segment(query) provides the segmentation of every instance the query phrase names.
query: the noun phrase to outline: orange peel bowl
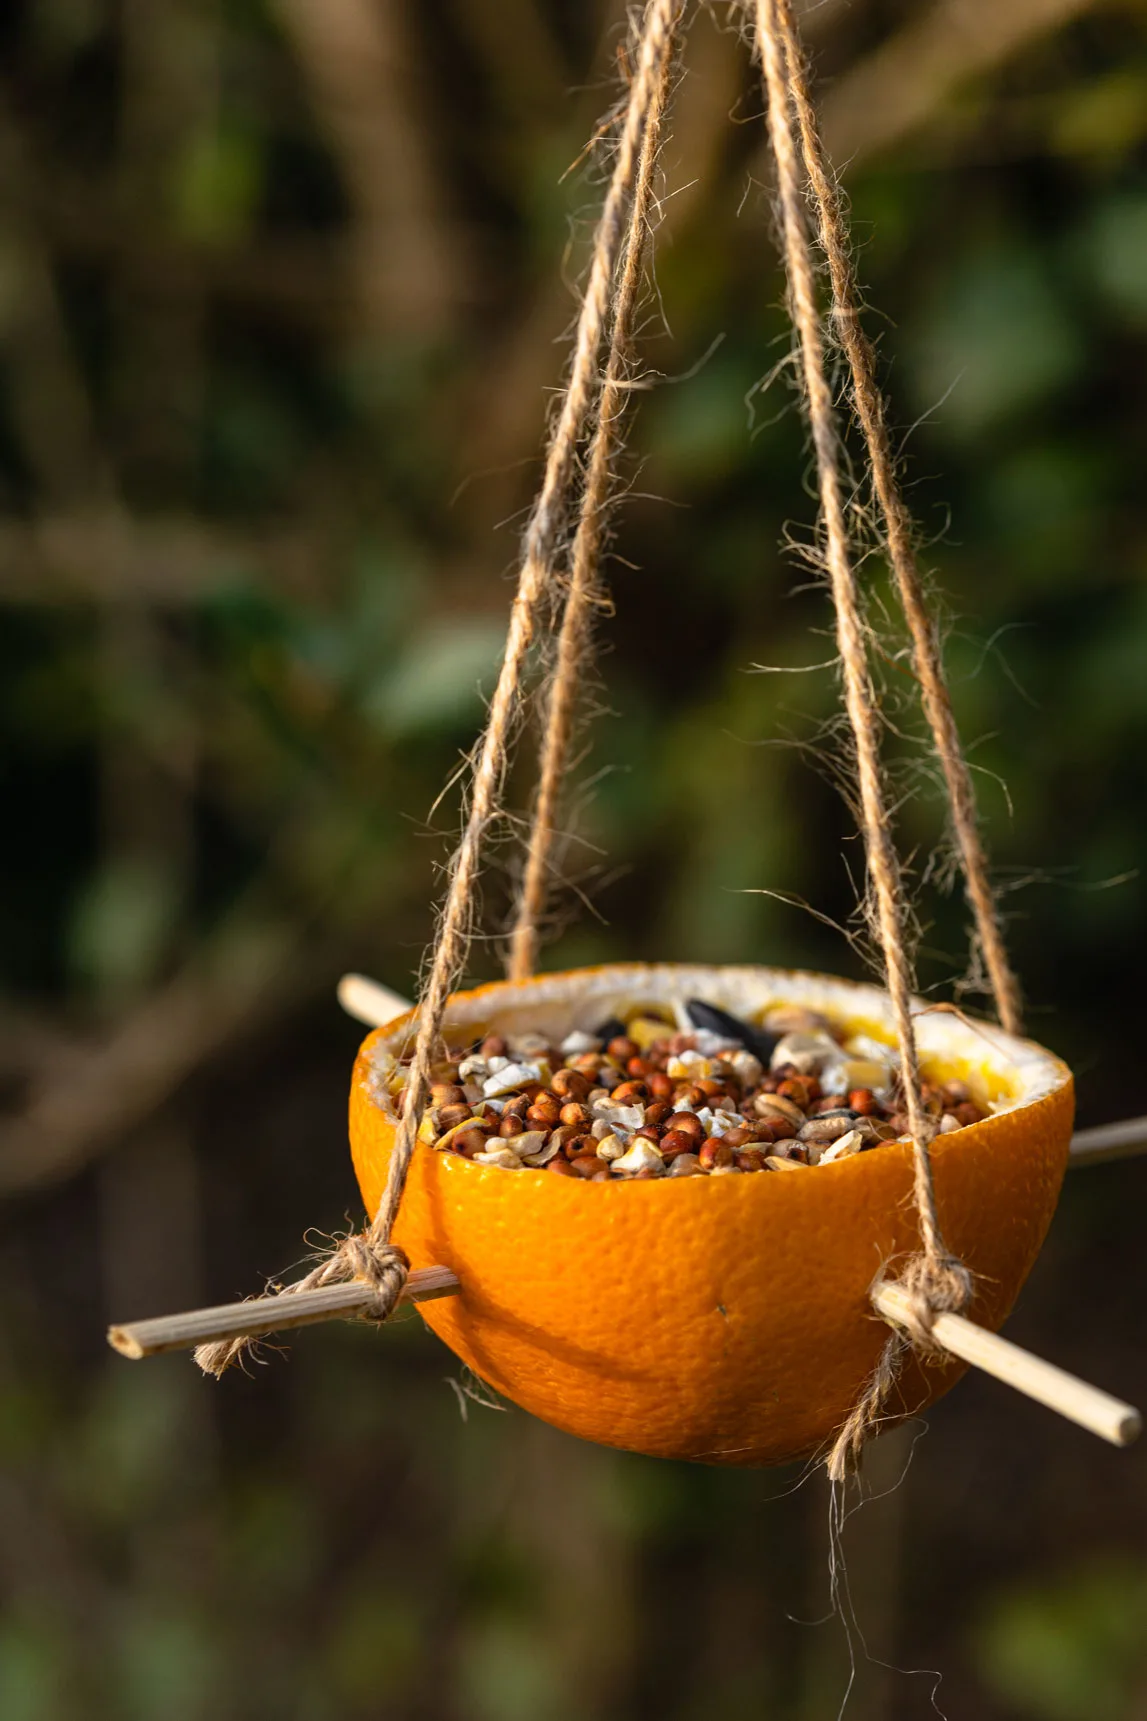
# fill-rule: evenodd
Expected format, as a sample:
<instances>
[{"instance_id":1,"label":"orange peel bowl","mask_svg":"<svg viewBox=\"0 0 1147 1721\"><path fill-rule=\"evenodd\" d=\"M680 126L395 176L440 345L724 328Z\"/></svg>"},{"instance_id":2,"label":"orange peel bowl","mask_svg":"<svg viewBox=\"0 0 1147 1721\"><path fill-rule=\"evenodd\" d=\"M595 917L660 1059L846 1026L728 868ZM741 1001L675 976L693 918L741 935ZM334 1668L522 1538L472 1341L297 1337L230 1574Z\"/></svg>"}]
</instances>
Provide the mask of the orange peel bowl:
<instances>
[{"instance_id":1,"label":"orange peel bowl","mask_svg":"<svg viewBox=\"0 0 1147 1721\"><path fill-rule=\"evenodd\" d=\"M871 1309L868 1291L880 1268L918 1247L910 1143L896 1142L801 1174L590 1183L535 1170L507 1171L419 1145L412 1161L393 1237L416 1267L444 1265L459 1275L461 1294L422 1306L425 1322L482 1381L543 1420L590 1441L670 1458L739 1466L775 1464L821 1451L851 1410L889 1333ZM935 1141L931 1154L944 1239L976 1275L972 1318L995 1331L1006 1318L1046 1236L1064 1174L1073 1119L1073 1078L1064 1063L1034 1044L941 1012L916 1021L924 1075L963 1078L992 1116ZM890 1000L876 988L811 974L761 968L666 965L612 965L495 984L453 996L445 1021L455 1043L487 1032L565 1034L635 1008L701 997L751 1021L776 1004L807 1005L846 1031L893 1041ZM395 1132L394 1104L373 1060L409 1044L410 1013L371 1033L360 1050L351 1087L350 1132L355 1168L368 1213L379 1207ZM899 1415L914 1414L946 1391L964 1370L956 1361L923 1367L912 1360L901 1377Z\"/></svg>"}]
</instances>

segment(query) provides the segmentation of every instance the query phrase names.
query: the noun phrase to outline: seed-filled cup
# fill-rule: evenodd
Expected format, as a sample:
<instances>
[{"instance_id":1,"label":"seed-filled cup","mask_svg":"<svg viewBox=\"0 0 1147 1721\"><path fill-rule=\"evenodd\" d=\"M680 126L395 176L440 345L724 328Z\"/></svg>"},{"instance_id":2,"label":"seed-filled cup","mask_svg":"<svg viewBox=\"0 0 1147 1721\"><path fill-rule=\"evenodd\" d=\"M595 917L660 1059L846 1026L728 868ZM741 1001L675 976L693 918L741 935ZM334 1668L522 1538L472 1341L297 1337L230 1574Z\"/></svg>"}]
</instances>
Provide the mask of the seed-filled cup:
<instances>
[{"instance_id":1,"label":"seed-filled cup","mask_svg":"<svg viewBox=\"0 0 1147 1721\"><path fill-rule=\"evenodd\" d=\"M421 1317L479 1378L529 1412L584 1439L664 1457L741 1466L779 1463L822 1451L851 1410L879 1357L889 1330L873 1312L868 1291L877 1275L918 1249L911 1142L892 1140L791 1175L667 1176L602 1181L529 1167L512 1171L420 1143L411 1164L393 1236L415 1267L442 1265L458 1274L461 1294L421 1306ZM924 1079L963 1082L987 1117L934 1139L930 1152L945 1243L974 1273L972 1319L994 1331L1003 1323L1038 1254L1054 1211L1067 1161L1074 1104L1072 1076L1061 1060L1030 1042L947 1013L923 1013L915 1024ZM841 1032L893 1045L891 1005L880 989L817 975L759 967L614 965L491 985L452 997L444 1028L451 1043L534 1034L552 1042L699 998L752 1024L782 1004L815 1011ZM376 1212L384 1187L401 1102L389 1073L412 1039L409 1013L371 1033L361 1048L351 1085L350 1132L355 1168L368 1213ZM915 1415L954 1384L965 1366L952 1358L923 1364L909 1360L896 1391L895 1414Z\"/></svg>"}]
</instances>

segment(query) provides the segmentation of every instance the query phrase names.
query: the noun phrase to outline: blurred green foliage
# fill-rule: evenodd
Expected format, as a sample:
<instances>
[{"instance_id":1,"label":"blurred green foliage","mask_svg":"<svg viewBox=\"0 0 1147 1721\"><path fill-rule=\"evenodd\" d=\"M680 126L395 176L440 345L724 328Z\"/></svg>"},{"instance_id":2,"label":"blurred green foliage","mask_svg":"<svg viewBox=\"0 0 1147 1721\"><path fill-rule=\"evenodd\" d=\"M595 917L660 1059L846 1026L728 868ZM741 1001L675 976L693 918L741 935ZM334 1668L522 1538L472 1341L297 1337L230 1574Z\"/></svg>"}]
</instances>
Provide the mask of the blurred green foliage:
<instances>
[{"instance_id":1,"label":"blurred green foliage","mask_svg":"<svg viewBox=\"0 0 1147 1721\"><path fill-rule=\"evenodd\" d=\"M979 1655L990 1684L1024 1714L1055 1721L1117 1721L1134 1713L1147 1687L1147 1568L1128 1561L1082 1566L1056 1579L1039 1581L999 1597L979 1633Z\"/></svg>"}]
</instances>

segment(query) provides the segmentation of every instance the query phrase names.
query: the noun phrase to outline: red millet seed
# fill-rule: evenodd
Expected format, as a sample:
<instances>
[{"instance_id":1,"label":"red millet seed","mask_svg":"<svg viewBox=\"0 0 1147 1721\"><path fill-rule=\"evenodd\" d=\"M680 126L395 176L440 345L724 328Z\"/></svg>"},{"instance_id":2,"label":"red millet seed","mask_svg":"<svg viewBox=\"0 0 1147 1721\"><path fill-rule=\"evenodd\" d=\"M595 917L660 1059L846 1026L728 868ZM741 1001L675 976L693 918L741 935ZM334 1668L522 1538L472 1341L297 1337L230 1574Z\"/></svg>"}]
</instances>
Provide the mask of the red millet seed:
<instances>
[{"instance_id":1,"label":"red millet seed","mask_svg":"<svg viewBox=\"0 0 1147 1721\"><path fill-rule=\"evenodd\" d=\"M790 1077L782 1081L775 1090L780 1097L789 1099L803 1109L807 1109L813 1100L809 1084L802 1077Z\"/></svg>"},{"instance_id":2,"label":"red millet seed","mask_svg":"<svg viewBox=\"0 0 1147 1721\"><path fill-rule=\"evenodd\" d=\"M686 1134L698 1143L705 1138L705 1129L699 1118L694 1113L687 1111L676 1111L666 1120L668 1129Z\"/></svg>"},{"instance_id":3,"label":"red millet seed","mask_svg":"<svg viewBox=\"0 0 1147 1721\"><path fill-rule=\"evenodd\" d=\"M564 1101L583 1102L590 1090L590 1081L588 1075L575 1069L563 1068L556 1071L551 1085L553 1093Z\"/></svg>"},{"instance_id":4,"label":"red millet seed","mask_svg":"<svg viewBox=\"0 0 1147 1721\"><path fill-rule=\"evenodd\" d=\"M570 1059L565 1069L557 1071L554 1078L554 1092L569 1091L558 1087L559 1080L566 1081L569 1076L581 1076L591 1082L596 1079L602 1064L601 1054L592 1052L578 1055Z\"/></svg>"},{"instance_id":5,"label":"red millet seed","mask_svg":"<svg viewBox=\"0 0 1147 1721\"><path fill-rule=\"evenodd\" d=\"M454 1104L465 1103L465 1094L462 1087L454 1083L434 1083L430 1090L430 1100L432 1105L442 1107Z\"/></svg>"},{"instance_id":6,"label":"red millet seed","mask_svg":"<svg viewBox=\"0 0 1147 1721\"><path fill-rule=\"evenodd\" d=\"M754 1128L754 1132L757 1140L770 1143L791 1138L793 1124L787 1119L774 1116L769 1118L758 1120Z\"/></svg>"},{"instance_id":7,"label":"red millet seed","mask_svg":"<svg viewBox=\"0 0 1147 1721\"><path fill-rule=\"evenodd\" d=\"M694 1153L697 1145L694 1137L682 1131L668 1130L660 1139L657 1144L663 1158L668 1162L681 1153Z\"/></svg>"},{"instance_id":8,"label":"red millet seed","mask_svg":"<svg viewBox=\"0 0 1147 1721\"><path fill-rule=\"evenodd\" d=\"M555 1127L560 1119L561 1107L557 1098L551 1094L542 1092L530 1106L526 1114L527 1122L534 1128L546 1129Z\"/></svg>"},{"instance_id":9,"label":"red millet seed","mask_svg":"<svg viewBox=\"0 0 1147 1721\"><path fill-rule=\"evenodd\" d=\"M971 1102L965 1102L956 1106L952 1114L963 1127L981 1121L984 1115L978 1106Z\"/></svg>"}]
</instances>

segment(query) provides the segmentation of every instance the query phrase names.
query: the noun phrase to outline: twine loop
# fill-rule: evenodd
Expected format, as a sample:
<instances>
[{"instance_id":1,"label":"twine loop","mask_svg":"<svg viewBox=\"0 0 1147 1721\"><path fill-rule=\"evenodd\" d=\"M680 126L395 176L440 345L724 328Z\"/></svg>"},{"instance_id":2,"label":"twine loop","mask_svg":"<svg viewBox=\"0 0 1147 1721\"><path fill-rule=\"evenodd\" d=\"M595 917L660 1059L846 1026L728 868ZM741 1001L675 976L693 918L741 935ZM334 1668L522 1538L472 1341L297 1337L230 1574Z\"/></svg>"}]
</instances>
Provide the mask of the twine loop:
<instances>
[{"instance_id":1,"label":"twine loop","mask_svg":"<svg viewBox=\"0 0 1147 1721\"><path fill-rule=\"evenodd\" d=\"M924 1356L941 1352L931 1332L936 1316L943 1313L963 1313L971 1302L973 1287L972 1273L963 1262L945 1249L933 1255L923 1252L916 1254L909 1259L898 1282L908 1291L911 1301L905 1320L907 1334L913 1348Z\"/></svg>"},{"instance_id":2,"label":"twine loop","mask_svg":"<svg viewBox=\"0 0 1147 1721\"><path fill-rule=\"evenodd\" d=\"M901 494L871 347L861 322L845 214L823 157L792 0L741 0L754 15L777 178L778 225L818 483L825 563L835 614L843 699L852 738L874 934L881 949L898 1044L914 1168L913 1196L922 1244L900 1275L912 1303L904 1328L892 1333L826 1460L834 1481L854 1470L865 1441L890 1414L887 1402L908 1354L934 1354L933 1324L940 1313L964 1311L972 1296L972 1274L945 1246L939 1224L929 1148L934 1125L923 1103L912 1013L912 973L904 883L891 825L881 753L881 720L870 668L870 643L848 525L848 487L825 351L827 326L845 353L889 557L912 640L913 666L942 770L978 939L1004 1026L1019 1027L1019 999L977 829L972 781L955 726L934 627L914 557L911 522ZM555 667L548 680L539 785L511 955L512 978L526 978L535 966L557 825L556 811L575 725L575 705L594 609L606 601L598 581L633 326L652 202L651 188L685 0L647 0L629 58L634 70L617 124L613 171L594 242L566 385L550 434L542 485L527 526L501 669L473 762L465 830L448 870L448 887L413 1026L414 1044L385 1192L369 1230L342 1240L328 1257L284 1294L356 1280L374 1292L363 1318L385 1322L403 1291L409 1262L388 1240L415 1147L450 994L468 954L482 843L500 814L508 759L522 713L531 649L554 617L561 616ZM209 1372L222 1373L252 1341L240 1338L200 1347L195 1358ZM821 312L809 210L832 284L830 304Z\"/></svg>"},{"instance_id":3,"label":"twine loop","mask_svg":"<svg viewBox=\"0 0 1147 1721\"><path fill-rule=\"evenodd\" d=\"M359 1318L380 1323L386 1321L392 1314L408 1278L410 1264L405 1252L392 1243L375 1241L369 1233L358 1233L342 1241L337 1252L326 1265L339 1269L329 1274L320 1282L361 1281L375 1292L375 1300L359 1312Z\"/></svg>"},{"instance_id":4,"label":"twine loop","mask_svg":"<svg viewBox=\"0 0 1147 1721\"><path fill-rule=\"evenodd\" d=\"M594 577L604 528L611 454L625 400L623 382L652 199L652 180L685 0L649 0L634 31L628 94L617 121L615 161L595 236L564 392L552 425L541 487L524 534L520 570L501 666L483 735L474 752L464 833L448 868L448 885L413 1024L414 1044L384 1194L368 1231L342 1241L306 1278L282 1288L284 1295L356 1279L374 1288L378 1301L365 1318L385 1321L406 1283L407 1258L389 1242L426 1105L449 997L467 956L483 841L501 814L506 769L524 698L531 647L571 596L559 650L562 689L549 704L547 726L558 738L542 771L551 793L538 812L537 828L547 834L537 845L525 927L519 939L520 962L536 955L536 918L544 903L545 856L552 831L552 801L573 722L571 703L591 608L600 600ZM200 1346L194 1356L202 1369L217 1375L240 1358L253 1341L243 1337ZM570 581L562 564L582 473L582 448L591 431L590 479L580 498Z\"/></svg>"},{"instance_id":5,"label":"twine loop","mask_svg":"<svg viewBox=\"0 0 1147 1721\"><path fill-rule=\"evenodd\" d=\"M345 1238L303 1278L287 1285L268 1287L283 1297L336 1284L362 1282L374 1292L374 1299L356 1312L356 1318L378 1323L384 1323L393 1312L407 1281L410 1264L405 1252L377 1234L373 1226L367 1231L353 1234ZM258 1340L248 1335L198 1345L193 1353L195 1361L204 1372L218 1377L254 1348Z\"/></svg>"},{"instance_id":6,"label":"twine loop","mask_svg":"<svg viewBox=\"0 0 1147 1721\"><path fill-rule=\"evenodd\" d=\"M946 1247L940 1229L929 1146L935 1129L923 1103L912 1011L912 963L906 935L907 911L902 872L893 840L881 757L880 720L869 665L869 644L847 519L842 454L826 360L825 322L818 302L808 210L828 266L832 292L827 319L848 358L854 407L862 431L892 569L912 639L913 665L941 765L981 949L986 953L1001 1017L1009 1028L1018 1026L1018 990L1007 961L976 826L970 775L960 747L935 637L914 557L910 519L899 488L871 346L862 329L845 218L823 155L792 0L752 0L768 109L768 128L777 174L778 222L818 482L825 562L835 613L843 697L855 751L860 821L867 859L873 928L879 939L900 1053L904 1099L913 1146L913 1195L922 1247L906 1264L901 1279L911 1300L904 1331L893 1332L826 1460L831 1478L842 1481L855 1468L866 1440L888 1416L888 1400L910 1349L926 1357L938 1350L931 1329L940 1312L963 1312L972 1298L972 1274Z\"/></svg>"},{"instance_id":7,"label":"twine loop","mask_svg":"<svg viewBox=\"0 0 1147 1721\"><path fill-rule=\"evenodd\" d=\"M859 1398L834 1439L825 1461L829 1479L841 1484L858 1470L864 1446L889 1416L887 1406L908 1356L913 1353L926 1362L946 1355L933 1336L933 1322L942 1313L964 1313L973 1296L973 1277L966 1265L939 1244L910 1256L896 1282L907 1290L910 1302L903 1316L904 1328L895 1330L886 1339L874 1369ZM884 1280L878 1279L871 1290L876 1291Z\"/></svg>"}]
</instances>

